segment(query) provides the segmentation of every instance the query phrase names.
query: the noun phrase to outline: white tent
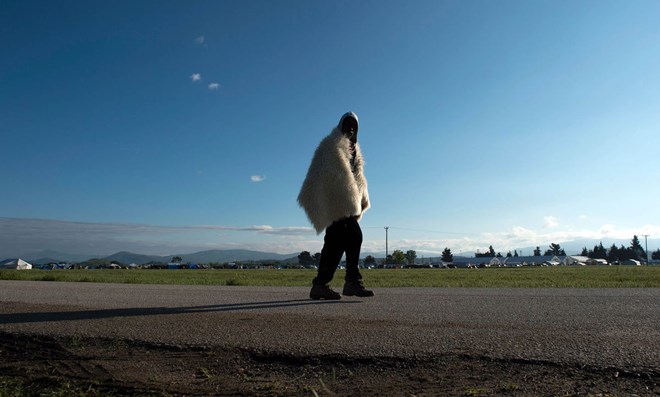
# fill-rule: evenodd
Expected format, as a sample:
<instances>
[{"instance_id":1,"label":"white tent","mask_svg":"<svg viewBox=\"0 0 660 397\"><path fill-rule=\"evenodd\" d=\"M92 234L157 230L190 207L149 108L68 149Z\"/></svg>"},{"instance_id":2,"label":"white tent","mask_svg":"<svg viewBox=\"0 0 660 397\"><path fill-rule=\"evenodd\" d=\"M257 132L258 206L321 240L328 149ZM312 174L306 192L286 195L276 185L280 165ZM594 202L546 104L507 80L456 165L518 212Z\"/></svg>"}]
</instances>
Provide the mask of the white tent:
<instances>
[{"instance_id":1,"label":"white tent","mask_svg":"<svg viewBox=\"0 0 660 397\"><path fill-rule=\"evenodd\" d=\"M578 265L585 266L589 260L589 258L585 256L567 256L564 260L564 264L567 265Z\"/></svg>"},{"instance_id":2,"label":"white tent","mask_svg":"<svg viewBox=\"0 0 660 397\"><path fill-rule=\"evenodd\" d=\"M32 265L29 263L19 258L20 259L13 260L8 262L1 266L4 269L27 270L28 270L32 269Z\"/></svg>"}]
</instances>

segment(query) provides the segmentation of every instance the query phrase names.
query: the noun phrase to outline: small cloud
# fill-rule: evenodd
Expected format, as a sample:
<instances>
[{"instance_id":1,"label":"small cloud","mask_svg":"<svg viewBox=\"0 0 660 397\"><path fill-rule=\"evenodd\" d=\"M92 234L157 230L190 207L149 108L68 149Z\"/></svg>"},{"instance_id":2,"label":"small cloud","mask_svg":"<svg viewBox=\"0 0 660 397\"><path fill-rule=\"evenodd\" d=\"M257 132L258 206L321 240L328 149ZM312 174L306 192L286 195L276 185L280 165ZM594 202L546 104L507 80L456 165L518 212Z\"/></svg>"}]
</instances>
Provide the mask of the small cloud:
<instances>
[{"instance_id":1,"label":"small cloud","mask_svg":"<svg viewBox=\"0 0 660 397\"><path fill-rule=\"evenodd\" d=\"M195 40L196 43L200 45L203 45L205 42L205 38L202 34L202 36L197 37Z\"/></svg>"},{"instance_id":2,"label":"small cloud","mask_svg":"<svg viewBox=\"0 0 660 397\"><path fill-rule=\"evenodd\" d=\"M251 181L257 183L264 181L266 178L266 176L262 175L254 175L250 177L250 179Z\"/></svg>"},{"instance_id":3,"label":"small cloud","mask_svg":"<svg viewBox=\"0 0 660 397\"><path fill-rule=\"evenodd\" d=\"M200 81L201 79L201 74L199 73L193 73L190 77L192 81L193 82Z\"/></svg>"},{"instance_id":4,"label":"small cloud","mask_svg":"<svg viewBox=\"0 0 660 397\"><path fill-rule=\"evenodd\" d=\"M214 91L219 89L220 85L217 83L211 83L210 85L209 83L208 89Z\"/></svg>"},{"instance_id":5,"label":"small cloud","mask_svg":"<svg viewBox=\"0 0 660 397\"><path fill-rule=\"evenodd\" d=\"M614 225L608 224L604 224L606 225L602 225L599 231L601 235L606 236L614 235L615 233L616 228Z\"/></svg>"},{"instance_id":6,"label":"small cloud","mask_svg":"<svg viewBox=\"0 0 660 397\"><path fill-rule=\"evenodd\" d=\"M585 220L587 219L587 215L580 215L579 218L581 220Z\"/></svg>"},{"instance_id":7,"label":"small cloud","mask_svg":"<svg viewBox=\"0 0 660 397\"><path fill-rule=\"evenodd\" d=\"M544 227L549 228L554 228L558 226L559 224L558 219L552 216L546 216L548 217L544 217Z\"/></svg>"}]
</instances>

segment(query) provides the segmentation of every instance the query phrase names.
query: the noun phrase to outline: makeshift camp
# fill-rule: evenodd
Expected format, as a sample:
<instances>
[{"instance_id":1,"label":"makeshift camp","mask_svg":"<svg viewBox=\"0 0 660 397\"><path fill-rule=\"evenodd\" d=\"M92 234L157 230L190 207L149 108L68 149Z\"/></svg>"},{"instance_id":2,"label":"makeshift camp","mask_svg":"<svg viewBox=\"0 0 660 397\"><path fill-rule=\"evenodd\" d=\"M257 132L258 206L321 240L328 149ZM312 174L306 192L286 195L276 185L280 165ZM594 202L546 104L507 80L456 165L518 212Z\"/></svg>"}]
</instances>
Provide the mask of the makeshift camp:
<instances>
[{"instance_id":1,"label":"makeshift camp","mask_svg":"<svg viewBox=\"0 0 660 397\"><path fill-rule=\"evenodd\" d=\"M32 265L29 263L19 258L19 259L10 260L10 261L4 263L1 268L6 269L24 270L28 270L32 269Z\"/></svg>"}]
</instances>

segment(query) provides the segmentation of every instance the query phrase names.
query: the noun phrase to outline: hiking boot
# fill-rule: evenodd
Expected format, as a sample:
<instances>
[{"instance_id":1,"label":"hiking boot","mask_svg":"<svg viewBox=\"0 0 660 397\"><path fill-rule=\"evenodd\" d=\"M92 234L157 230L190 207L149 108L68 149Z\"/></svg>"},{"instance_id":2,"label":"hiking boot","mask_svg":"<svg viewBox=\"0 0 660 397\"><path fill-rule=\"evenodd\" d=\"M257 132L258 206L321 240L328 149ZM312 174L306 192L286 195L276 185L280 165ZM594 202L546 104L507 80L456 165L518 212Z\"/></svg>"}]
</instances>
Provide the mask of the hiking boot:
<instances>
[{"instance_id":1,"label":"hiking boot","mask_svg":"<svg viewBox=\"0 0 660 397\"><path fill-rule=\"evenodd\" d=\"M326 300L337 300L341 299L341 296L330 288L329 285L313 285L313 286L310 292L310 299L317 300L323 299Z\"/></svg>"},{"instance_id":2,"label":"hiking boot","mask_svg":"<svg viewBox=\"0 0 660 397\"><path fill-rule=\"evenodd\" d=\"M346 281L343 288L343 295L346 296L369 297L375 296L374 295L373 291L365 289L363 285L361 280L356 281Z\"/></svg>"}]
</instances>

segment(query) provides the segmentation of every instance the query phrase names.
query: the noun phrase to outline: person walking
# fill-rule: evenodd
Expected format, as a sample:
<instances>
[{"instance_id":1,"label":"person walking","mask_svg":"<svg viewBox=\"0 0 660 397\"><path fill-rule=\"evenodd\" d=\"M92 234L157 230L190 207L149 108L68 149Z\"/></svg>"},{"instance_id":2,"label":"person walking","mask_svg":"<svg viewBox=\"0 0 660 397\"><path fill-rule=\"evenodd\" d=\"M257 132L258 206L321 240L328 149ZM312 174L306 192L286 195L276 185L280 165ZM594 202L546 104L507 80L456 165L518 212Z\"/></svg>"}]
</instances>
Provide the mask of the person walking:
<instances>
[{"instance_id":1,"label":"person walking","mask_svg":"<svg viewBox=\"0 0 660 397\"><path fill-rule=\"evenodd\" d=\"M364 161L357 141L358 131L358 116L352 112L347 112L341 118L337 126L320 142L314 154L305 179L297 199L318 234L325 230L324 245L322 249L318 272L312 283L310 298L316 300L321 299L336 300L342 297L330 288L329 284L333 278L342 256L346 253L346 275L342 294L348 296L369 297L374 295L372 291L365 289L358 265L363 236L358 222L370 205L366 179L363 172Z\"/></svg>"}]
</instances>

